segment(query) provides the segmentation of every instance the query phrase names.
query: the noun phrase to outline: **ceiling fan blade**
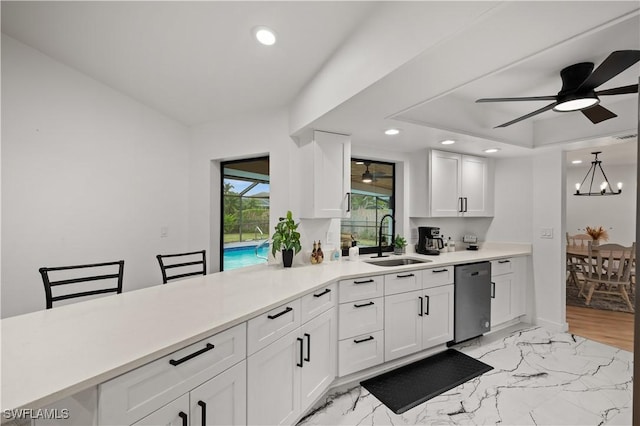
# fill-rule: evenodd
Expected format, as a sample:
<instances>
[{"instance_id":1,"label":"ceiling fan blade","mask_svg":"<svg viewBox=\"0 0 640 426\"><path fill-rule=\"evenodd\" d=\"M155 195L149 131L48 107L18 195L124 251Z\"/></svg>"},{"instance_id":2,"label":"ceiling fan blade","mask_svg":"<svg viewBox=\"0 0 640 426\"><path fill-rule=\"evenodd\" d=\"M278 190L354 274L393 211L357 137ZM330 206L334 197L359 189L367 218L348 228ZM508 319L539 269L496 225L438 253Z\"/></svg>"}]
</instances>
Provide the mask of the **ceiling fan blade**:
<instances>
[{"instance_id":1,"label":"ceiling fan blade","mask_svg":"<svg viewBox=\"0 0 640 426\"><path fill-rule=\"evenodd\" d=\"M554 95L552 96L548 96L526 97L502 98L484 98L476 100L476 103L491 102L499 102L522 101L530 101L549 100L554 101L558 98Z\"/></svg>"},{"instance_id":2,"label":"ceiling fan blade","mask_svg":"<svg viewBox=\"0 0 640 426\"><path fill-rule=\"evenodd\" d=\"M600 105L596 105L590 108L581 110L581 111L592 123L596 124L603 121L616 117L618 116L611 111L605 108Z\"/></svg>"},{"instance_id":3,"label":"ceiling fan blade","mask_svg":"<svg viewBox=\"0 0 640 426\"><path fill-rule=\"evenodd\" d=\"M599 67L594 70L580 86L578 89L591 90L597 87L621 73L633 65L640 60L640 51L636 50L623 50L612 52Z\"/></svg>"},{"instance_id":4,"label":"ceiling fan blade","mask_svg":"<svg viewBox=\"0 0 640 426\"><path fill-rule=\"evenodd\" d=\"M520 117L508 122L495 127L493 128L499 128L506 127L513 124L531 117L546 111L553 109L553 107L557 105L558 102L553 102L553 103L546 106L530 113Z\"/></svg>"},{"instance_id":5,"label":"ceiling fan blade","mask_svg":"<svg viewBox=\"0 0 640 426\"><path fill-rule=\"evenodd\" d=\"M634 84L636 85L632 85L608 89L596 92L597 97L598 96L607 95L618 95L623 94L638 93L638 84Z\"/></svg>"}]
</instances>

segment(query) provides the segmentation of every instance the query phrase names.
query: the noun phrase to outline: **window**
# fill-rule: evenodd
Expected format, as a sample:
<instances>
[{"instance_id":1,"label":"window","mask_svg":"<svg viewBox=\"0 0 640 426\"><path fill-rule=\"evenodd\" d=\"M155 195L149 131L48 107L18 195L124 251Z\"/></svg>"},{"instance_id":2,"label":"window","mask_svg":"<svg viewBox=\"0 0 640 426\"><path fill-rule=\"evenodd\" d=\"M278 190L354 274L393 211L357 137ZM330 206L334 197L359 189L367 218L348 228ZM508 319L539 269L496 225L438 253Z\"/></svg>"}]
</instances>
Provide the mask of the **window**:
<instances>
[{"instance_id":1,"label":"window","mask_svg":"<svg viewBox=\"0 0 640 426\"><path fill-rule=\"evenodd\" d=\"M268 253L269 205L269 157L225 162L221 164L222 173L221 232L221 270L229 270L267 262Z\"/></svg>"},{"instance_id":2,"label":"window","mask_svg":"<svg viewBox=\"0 0 640 426\"><path fill-rule=\"evenodd\" d=\"M341 221L341 246L344 255L348 254L348 249L351 245L352 240L356 240L361 253L373 253L377 251L379 234L380 221L385 214L394 214L395 202L395 164L371 160L351 158L351 217ZM395 229L393 221L389 217L383 222L382 237L382 243L383 251L393 251L391 246Z\"/></svg>"}]
</instances>

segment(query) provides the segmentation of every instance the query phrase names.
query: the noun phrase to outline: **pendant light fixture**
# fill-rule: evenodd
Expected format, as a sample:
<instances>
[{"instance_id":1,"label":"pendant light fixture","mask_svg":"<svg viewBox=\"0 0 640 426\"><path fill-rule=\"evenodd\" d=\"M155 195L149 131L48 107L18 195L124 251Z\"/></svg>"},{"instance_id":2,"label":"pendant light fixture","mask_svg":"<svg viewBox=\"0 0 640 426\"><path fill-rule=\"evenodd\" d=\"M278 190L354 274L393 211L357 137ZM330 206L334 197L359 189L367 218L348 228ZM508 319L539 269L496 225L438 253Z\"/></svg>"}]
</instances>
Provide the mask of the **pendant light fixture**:
<instances>
[{"instance_id":1,"label":"pendant light fixture","mask_svg":"<svg viewBox=\"0 0 640 426\"><path fill-rule=\"evenodd\" d=\"M595 159L591 163L591 167L587 172L582 182L583 183L575 183L576 191L573 195L580 196L594 196L615 195L619 195L622 190L622 182L617 182L617 191L614 191L610 184L606 175L601 165L602 161L598 159L598 155L602 152L591 152L595 155ZM604 180L599 184L599 190L593 192L593 186L595 178L596 169L599 169ZM581 191L583 185L588 178L589 180L589 192L584 192Z\"/></svg>"},{"instance_id":2,"label":"pendant light fixture","mask_svg":"<svg viewBox=\"0 0 640 426\"><path fill-rule=\"evenodd\" d=\"M362 175L362 182L365 183L369 183L373 182L373 175L370 173L369 168L370 162L365 162L366 170Z\"/></svg>"}]
</instances>

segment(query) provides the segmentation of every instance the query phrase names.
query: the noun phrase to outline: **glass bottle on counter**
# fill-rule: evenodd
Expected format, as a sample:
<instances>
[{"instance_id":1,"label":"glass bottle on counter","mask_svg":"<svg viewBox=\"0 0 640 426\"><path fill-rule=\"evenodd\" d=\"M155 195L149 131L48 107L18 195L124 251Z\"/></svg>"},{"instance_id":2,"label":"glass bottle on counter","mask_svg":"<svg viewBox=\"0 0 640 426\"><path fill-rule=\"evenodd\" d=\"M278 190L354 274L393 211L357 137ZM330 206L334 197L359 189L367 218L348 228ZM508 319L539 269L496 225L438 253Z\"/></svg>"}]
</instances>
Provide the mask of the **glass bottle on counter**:
<instances>
[{"instance_id":1,"label":"glass bottle on counter","mask_svg":"<svg viewBox=\"0 0 640 426\"><path fill-rule=\"evenodd\" d=\"M318 264L323 262L324 258L324 255L321 246L321 242L319 239L317 246L316 256L317 262Z\"/></svg>"}]
</instances>

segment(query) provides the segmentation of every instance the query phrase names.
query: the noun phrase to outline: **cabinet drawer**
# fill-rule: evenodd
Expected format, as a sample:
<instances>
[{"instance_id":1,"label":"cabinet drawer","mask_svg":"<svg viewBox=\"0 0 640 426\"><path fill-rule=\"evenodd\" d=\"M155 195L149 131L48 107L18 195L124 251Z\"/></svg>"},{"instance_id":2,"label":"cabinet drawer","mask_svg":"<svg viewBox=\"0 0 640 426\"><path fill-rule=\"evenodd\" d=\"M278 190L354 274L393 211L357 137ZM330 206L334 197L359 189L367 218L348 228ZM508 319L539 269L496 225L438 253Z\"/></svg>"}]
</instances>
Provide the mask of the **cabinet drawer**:
<instances>
[{"instance_id":1,"label":"cabinet drawer","mask_svg":"<svg viewBox=\"0 0 640 426\"><path fill-rule=\"evenodd\" d=\"M300 298L288 303L280 306L274 309L248 321L247 338L247 350L249 355L253 354L291 331L299 327L301 323L300 316L301 311L300 306Z\"/></svg>"},{"instance_id":2,"label":"cabinet drawer","mask_svg":"<svg viewBox=\"0 0 640 426\"><path fill-rule=\"evenodd\" d=\"M383 329L384 317L384 298L380 298L360 300L339 305L339 339L343 339L366 333L371 333Z\"/></svg>"},{"instance_id":3,"label":"cabinet drawer","mask_svg":"<svg viewBox=\"0 0 640 426\"><path fill-rule=\"evenodd\" d=\"M232 366L246 357L246 322L215 335L101 384L98 389L98 413L100 425L115 425L132 424L197 386Z\"/></svg>"},{"instance_id":4,"label":"cabinet drawer","mask_svg":"<svg viewBox=\"0 0 640 426\"><path fill-rule=\"evenodd\" d=\"M384 350L383 331L378 331L373 333L365 334L339 341L339 365L338 374L340 377L383 363L384 357Z\"/></svg>"},{"instance_id":5,"label":"cabinet drawer","mask_svg":"<svg viewBox=\"0 0 640 426\"><path fill-rule=\"evenodd\" d=\"M422 287L421 278L422 271L410 271L408 272L404 272L384 275L384 294L388 295L407 292L410 291L420 290Z\"/></svg>"},{"instance_id":6,"label":"cabinet drawer","mask_svg":"<svg viewBox=\"0 0 640 426\"><path fill-rule=\"evenodd\" d=\"M383 296L383 282L384 280L382 276L371 276L369 277L365 277L346 280L341 280L339 283L339 303L349 302L364 299L369 299Z\"/></svg>"},{"instance_id":7,"label":"cabinet drawer","mask_svg":"<svg viewBox=\"0 0 640 426\"><path fill-rule=\"evenodd\" d=\"M496 276L505 274L513 272L513 263L511 259L500 259L491 261L491 275Z\"/></svg>"},{"instance_id":8,"label":"cabinet drawer","mask_svg":"<svg viewBox=\"0 0 640 426\"><path fill-rule=\"evenodd\" d=\"M335 283L319 289L301 298L301 323L303 324L307 322L322 313L337 305L337 285Z\"/></svg>"},{"instance_id":9,"label":"cabinet drawer","mask_svg":"<svg viewBox=\"0 0 640 426\"><path fill-rule=\"evenodd\" d=\"M444 267L428 269L422 271L422 283L424 289L454 283L454 266L447 266L449 267Z\"/></svg>"}]
</instances>

